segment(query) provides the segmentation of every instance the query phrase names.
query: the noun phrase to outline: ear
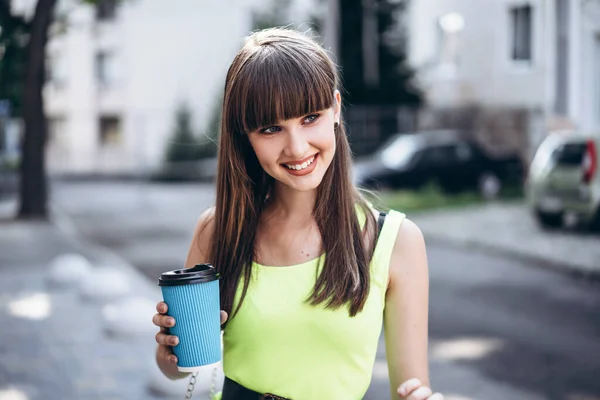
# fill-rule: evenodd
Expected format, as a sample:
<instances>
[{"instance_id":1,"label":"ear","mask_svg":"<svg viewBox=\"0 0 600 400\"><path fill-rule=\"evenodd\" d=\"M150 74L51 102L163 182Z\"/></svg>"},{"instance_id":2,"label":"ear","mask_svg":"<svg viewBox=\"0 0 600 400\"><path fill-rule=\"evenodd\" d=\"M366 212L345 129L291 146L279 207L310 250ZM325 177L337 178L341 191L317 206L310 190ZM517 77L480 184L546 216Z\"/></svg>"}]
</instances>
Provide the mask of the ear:
<instances>
[{"instance_id":1,"label":"ear","mask_svg":"<svg viewBox=\"0 0 600 400\"><path fill-rule=\"evenodd\" d=\"M341 96L340 91L336 89L334 92L334 97L335 101L334 106L334 122L335 122L339 123L341 118Z\"/></svg>"}]
</instances>

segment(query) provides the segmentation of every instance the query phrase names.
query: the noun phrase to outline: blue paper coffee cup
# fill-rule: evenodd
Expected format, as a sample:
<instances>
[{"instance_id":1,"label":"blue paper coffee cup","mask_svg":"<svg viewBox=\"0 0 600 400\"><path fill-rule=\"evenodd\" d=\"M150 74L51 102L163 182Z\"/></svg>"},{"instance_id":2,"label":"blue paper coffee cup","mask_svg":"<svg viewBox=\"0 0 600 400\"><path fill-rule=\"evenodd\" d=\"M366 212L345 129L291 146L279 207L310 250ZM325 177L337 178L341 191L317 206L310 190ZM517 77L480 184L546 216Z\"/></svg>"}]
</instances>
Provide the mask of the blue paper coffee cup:
<instances>
[{"instance_id":1,"label":"blue paper coffee cup","mask_svg":"<svg viewBox=\"0 0 600 400\"><path fill-rule=\"evenodd\" d=\"M221 360L220 315L219 275L211 264L200 264L191 268L169 271L161 274L158 284L161 288L164 300L168 306L168 315L174 317L176 322L174 327L170 328L170 334L178 336L180 343L172 348L178 359L178 370L184 372L193 372L199 370L204 366L217 363Z\"/></svg>"}]
</instances>

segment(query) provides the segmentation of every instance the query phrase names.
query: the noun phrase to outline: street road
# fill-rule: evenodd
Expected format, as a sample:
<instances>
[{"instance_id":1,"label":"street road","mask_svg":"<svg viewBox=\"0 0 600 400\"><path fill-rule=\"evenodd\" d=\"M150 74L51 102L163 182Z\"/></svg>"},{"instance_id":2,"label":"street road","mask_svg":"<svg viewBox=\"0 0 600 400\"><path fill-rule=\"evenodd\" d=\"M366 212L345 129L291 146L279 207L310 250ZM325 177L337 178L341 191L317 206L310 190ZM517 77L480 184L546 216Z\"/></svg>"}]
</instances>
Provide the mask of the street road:
<instances>
[{"instance_id":1,"label":"street road","mask_svg":"<svg viewBox=\"0 0 600 400\"><path fill-rule=\"evenodd\" d=\"M599 284L580 280L496 254L488 255L476 250L450 247L430 242L428 246L430 270L430 372L433 387L445 394L447 400L504 400L508 399L525 400L557 399L564 400L600 400L600 293ZM155 281L162 271L182 267L197 218L214 200L214 189L208 185L155 185L128 182L62 183L53 184L52 198L60 214L68 216L82 235L93 242L103 245L127 260ZM385 349L381 342L367 399L384 399L389 397Z\"/></svg>"}]
</instances>

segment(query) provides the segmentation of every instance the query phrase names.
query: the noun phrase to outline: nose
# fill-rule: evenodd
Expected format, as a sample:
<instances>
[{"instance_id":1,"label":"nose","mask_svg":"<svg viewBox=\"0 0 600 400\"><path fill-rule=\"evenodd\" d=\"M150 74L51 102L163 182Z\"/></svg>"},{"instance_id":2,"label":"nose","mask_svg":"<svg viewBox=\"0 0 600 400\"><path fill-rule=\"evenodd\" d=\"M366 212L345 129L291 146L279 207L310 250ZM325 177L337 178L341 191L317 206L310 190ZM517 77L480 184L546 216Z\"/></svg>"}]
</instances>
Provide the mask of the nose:
<instances>
[{"instance_id":1,"label":"nose","mask_svg":"<svg viewBox=\"0 0 600 400\"><path fill-rule=\"evenodd\" d=\"M309 145L306 139L302 133L300 129L288 129L287 141L286 146L284 150L284 154L288 157L299 160L306 157L309 147Z\"/></svg>"}]
</instances>

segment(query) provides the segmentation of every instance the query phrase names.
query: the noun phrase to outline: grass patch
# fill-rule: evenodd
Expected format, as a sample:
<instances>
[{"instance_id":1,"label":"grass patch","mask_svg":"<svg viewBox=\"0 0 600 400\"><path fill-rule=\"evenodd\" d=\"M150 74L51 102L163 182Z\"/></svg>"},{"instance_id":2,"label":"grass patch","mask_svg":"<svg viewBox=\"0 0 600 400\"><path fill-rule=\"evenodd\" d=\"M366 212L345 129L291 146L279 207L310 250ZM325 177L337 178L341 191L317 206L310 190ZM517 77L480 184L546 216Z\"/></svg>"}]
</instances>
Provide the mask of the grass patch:
<instances>
[{"instance_id":1,"label":"grass patch","mask_svg":"<svg viewBox=\"0 0 600 400\"><path fill-rule=\"evenodd\" d=\"M431 184L420 190L400 190L376 192L370 192L364 193L370 202L371 201L376 208L383 209L393 209L405 212L413 212L447 208L460 208L472 205L485 203L486 201L476 192L470 191L453 194L444 193L438 186ZM515 187L508 187L500 193L498 200L509 201L522 200L523 196L522 189Z\"/></svg>"}]
</instances>

